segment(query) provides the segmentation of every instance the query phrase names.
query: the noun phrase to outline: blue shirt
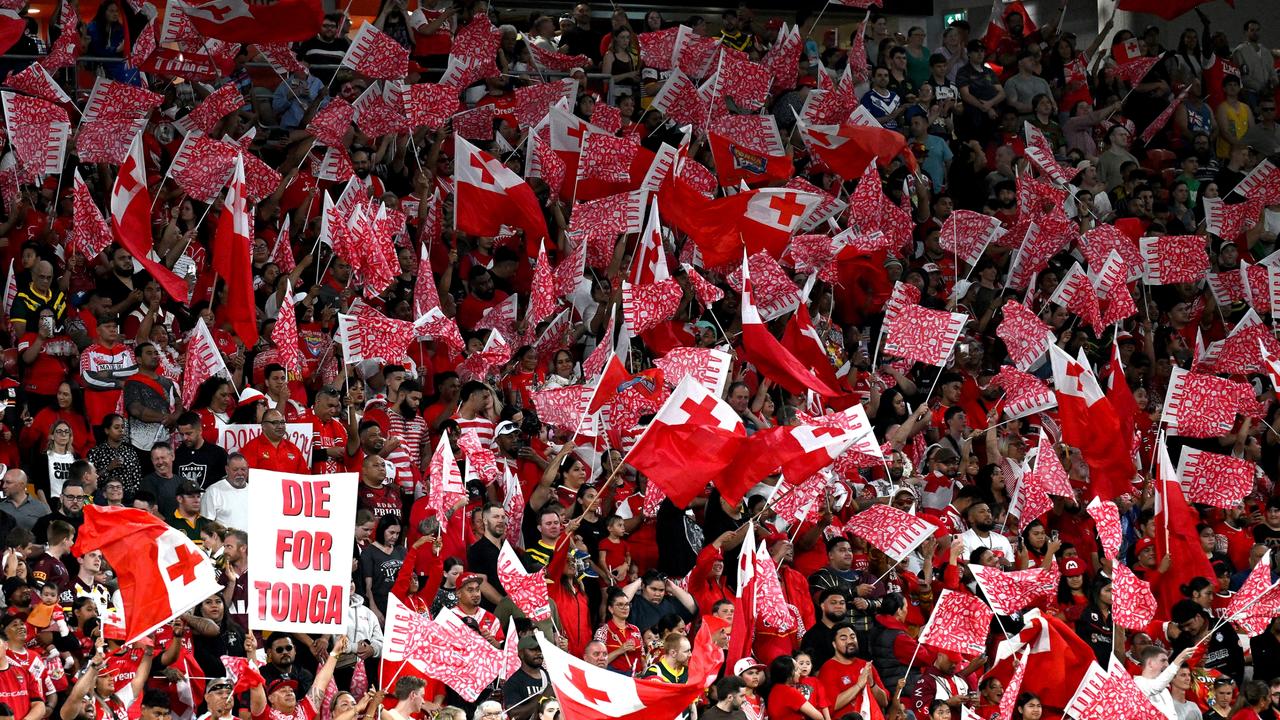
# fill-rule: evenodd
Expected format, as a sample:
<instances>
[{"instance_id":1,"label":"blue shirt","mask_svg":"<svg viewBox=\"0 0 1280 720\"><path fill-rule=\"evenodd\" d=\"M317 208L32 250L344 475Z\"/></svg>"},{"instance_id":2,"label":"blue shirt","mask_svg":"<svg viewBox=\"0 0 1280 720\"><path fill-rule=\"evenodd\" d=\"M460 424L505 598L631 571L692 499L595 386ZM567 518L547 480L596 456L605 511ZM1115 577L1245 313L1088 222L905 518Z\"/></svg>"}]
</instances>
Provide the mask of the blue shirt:
<instances>
[{"instance_id":1,"label":"blue shirt","mask_svg":"<svg viewBox=\"0 0 1280 720\"><path fill-rule=\"evenodd\" d=\"M291 83L296 82L296 77L292 74L277 86L272 101L272 107L278 117L280 125L287 129L295 129L300 127L308 106L314 98L318 96L324 88L323 83L313 75L308 75L305 81L301 81L306 93L291 87ZM327 97L321 103L322 108L328 101Z\"/></svg>"},{"instance_id":2,"label":"blue shirt","mask_svg":"<svg viewBox=\"0 0 1280 720\"><path fill-rule=\"evenodd\" d=\"M887 95L881 95L874 89L870 89L861 99L860 104L864 107L887 129L898 129L897 121L884 122L883 119L897 110L901 103L901 99L899 95L891 90L886 90Z\"/></svg>"},{"instance_id":3,"label":"blue shirt","mask_svg":"<svg viewBox=\"0 0 1280 720\"><path fill-rule=\"evenodd\" d=\"M927 152L920 164L921 169L929 176L935 193L941 190L945 180L946 164L951 161L953 154L948 145L943 139L935 135L928 134L923 141L913 139L912 143L923 143Z\"/></svg>"}]
</instances>

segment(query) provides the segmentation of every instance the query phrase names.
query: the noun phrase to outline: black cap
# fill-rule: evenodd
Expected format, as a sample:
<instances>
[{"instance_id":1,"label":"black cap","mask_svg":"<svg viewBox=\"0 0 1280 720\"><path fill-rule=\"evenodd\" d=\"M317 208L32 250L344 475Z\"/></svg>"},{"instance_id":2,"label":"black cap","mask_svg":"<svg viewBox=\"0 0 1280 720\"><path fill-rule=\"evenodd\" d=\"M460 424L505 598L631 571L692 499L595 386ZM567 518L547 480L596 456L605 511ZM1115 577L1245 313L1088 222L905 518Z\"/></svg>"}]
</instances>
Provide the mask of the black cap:
<instances>
[{"instance_id":1,"label":"black cap","mask_svg":"<svg viewBox=\"0 0 1280 720\"><path fill-rule=\"evenodd\" d=\"M178 487L175 493L176 496L180 496L203 495L203 489L196 483L189 481L183 481Z\"/></svg>"}]
</instances>

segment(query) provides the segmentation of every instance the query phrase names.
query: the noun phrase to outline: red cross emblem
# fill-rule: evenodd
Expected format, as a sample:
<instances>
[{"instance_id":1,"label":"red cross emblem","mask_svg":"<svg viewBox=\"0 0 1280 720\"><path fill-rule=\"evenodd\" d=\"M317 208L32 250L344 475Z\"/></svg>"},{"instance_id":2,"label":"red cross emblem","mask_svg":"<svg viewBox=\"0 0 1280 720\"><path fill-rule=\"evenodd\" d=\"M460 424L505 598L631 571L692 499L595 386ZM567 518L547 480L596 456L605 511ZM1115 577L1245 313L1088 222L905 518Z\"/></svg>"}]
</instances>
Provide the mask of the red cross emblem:
<instances>
[{"instance_id":1,"label":"red cross emblem","mask_svg":"<svg viewBox=\"0 0 1280 720\"><path fill-rule=\"evenodd\" d=\"M567 673L567 679L574 688L578 690L586 701L592 704L606 703L611 701L610 696L606 691L591 687L584 671L575 665L569 665Z\"/></svg>"},{"instance_id":2,"label":"red cross emblem","mask_svg":"<svg viewBox=\"0 0 1280 720\"><path fill-rule=\"evenodd\" d=\"M795 218L799 217L805 213L807 206L797 201L797 193L788 193L775 196L769 201L769 207L777 211L779 216L778 223L785 226L790 226Z\"/></svg>"},{"instance_id":3,"label":"red cross emblem","mask_svg":"<svg viewBox=\"0 0 1280 720\"><path fill-rule=\"evenodd\" d=\"M166 568L169 580L177 580L180 576L184 585L188 585L196 580L196 569L202 560L199 554L193 552L188 544L180 544L176 548L177 561Z\"/></svg>"},{"instance_id":4,"label":"red cross emblem","mask_svg":"<svg viewBox=\"0 0 1280 720\"><path fill-rule=\"evenodd\" d=\"M691 398L687 398L680 404L680 409L688 413L689 417L685 422L687 424L720 426L720 421L713 412L717 404L715 398L708 395L701 401L695 401Z\"/></svg>"},{"instance_id":5,"label":"red cross emblem","mask_svg":"<svg viewBox=\"0 0 1280 720\"><path fill-rule=\"evenodd\" d=\"M585 125L576 122L565 129L565 134L575 140L577 144L580 148L585 131Z\"/></svg>"},{"instance_id":6,"label":"red cross emblem","mask_svg":"<svg viewBox=\"0 0 1280 720\"><path fill-rule=\"evenodd\" d=\"M470 160L470 165L475 168L479 169L481 173L481 181L487 185L493 185L495 181L493 174L490 171L485 160L482 160L478 154L472 154Z\"/></svg>"}]
</instances>

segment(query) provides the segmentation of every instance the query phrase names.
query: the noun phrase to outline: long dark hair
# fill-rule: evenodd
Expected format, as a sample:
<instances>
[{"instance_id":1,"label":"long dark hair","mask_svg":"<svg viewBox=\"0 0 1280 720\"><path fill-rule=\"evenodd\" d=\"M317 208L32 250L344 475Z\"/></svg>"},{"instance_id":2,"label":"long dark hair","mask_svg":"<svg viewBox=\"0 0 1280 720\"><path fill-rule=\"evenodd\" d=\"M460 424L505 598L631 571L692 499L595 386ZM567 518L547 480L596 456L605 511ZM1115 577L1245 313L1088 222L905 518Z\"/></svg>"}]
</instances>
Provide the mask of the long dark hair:
<instances>
[{"instance_id":1,"label":"long dark hair","mask_svg":"<svg viewBox=\"0 0 1280 720\"><path fill-rule=\"evenodd\" d=\"M765 700L777 685L789 685L795 673L795 659L789 655L783 655L773 659L768 668L767 678L768 684L762 696Z\"/></svg>"}]
</instances>

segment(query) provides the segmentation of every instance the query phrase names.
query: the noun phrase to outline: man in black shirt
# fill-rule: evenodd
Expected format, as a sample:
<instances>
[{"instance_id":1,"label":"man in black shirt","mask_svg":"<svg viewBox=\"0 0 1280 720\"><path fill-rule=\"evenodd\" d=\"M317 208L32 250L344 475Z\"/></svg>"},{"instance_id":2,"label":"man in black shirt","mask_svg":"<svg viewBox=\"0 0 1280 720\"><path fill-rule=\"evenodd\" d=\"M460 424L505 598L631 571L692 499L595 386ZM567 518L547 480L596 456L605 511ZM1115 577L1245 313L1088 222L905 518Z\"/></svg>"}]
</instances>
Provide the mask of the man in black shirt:
<instances>
[{"instance_id":1,"label":"man in black shirt","mask_svg":"<svg viewBox=\"0 0 1280 720\"><path fill-rule=\"evenodd\" d=\"M715 705L700 713L701 720L746 720L746 714L741 708L746 700L745 686L739 677L730 675L722 678L713 685L714 697L718 699Z\"/></svg>"},{"instance_id":2,"label":"man in black shirt","mask_svg":"<svg viewBox=\"0 0 1280 720\"><path fill-rule=\"evenodd\" d=\"M805 634L801 649L809 653L813 664L812 674L816 676L822 665L834 655L832 643L835 625L846 621L847 607L845 591L836 587L827 587L820 591L817 597L820 614L819 619Z\"/></svg>"},{"instance_id":3,"label":"man in black shirt","mask_svg":"<svg viewBox=\"0 0 1280 720\"><path fill-rule=\"evenodd\" d=\"M562 34L560 45L561 52L572 55L585 55L591 58L595 63L599 63L602 58L600 45L603 38L603 33L591 28L591 9L588 3L580 3L573 9L573 18L575 26Z\"/></svg>"},{"instance_id":4,"label":"man in black shirt","mask_svg":"<svg viewBox=\"0 0 1280 720\"><path fill-rule=\"evenodd\" d=\"M497 573L498 557L507 532L507 519L504 510L501 506L490 504L484 508L482 518L484 535L467 549L467 567L473 571L485 575L485 580L481 586L482 600L480 605L491 612L506 596Z\"/></svg>"},{"instance_id":5,"label":"man in black shirt","mask_svg":"<svg viewBox=\"0 0 1280 720\"><path fill-rule=\"evenodd\" d=\"M331 81L335 72L335 68L322 66L335 66L339 64L350 46L350 42L342 33L345 23L345 16L341 13L330 13L325 16L318 35L298 44L295 49L296 55L310 66L311 74L326 84Z\"/></svg>"},{"instance_id":6,"label":"man in black shirt","mask_svg":"<svg viewBox=\"0 0 1280 720\"><path fill-rule=\"evenodd\" d=\"M184 438L177 449L174 468L176 474L180 479L192 482L202 488L206 488L226 477L227 452L219 446L208 443L203 438L203 430L200 417L195 411L187 411L177 419L177 428Z\"/></svg>"},{"instance_id":7,"label":"man in black shirt","mask_svg":"<svg viewBox=\"0 0 1280 720\"><path fill-rule=\"evenodd\" d=\"M546 674L543 668L543 653L534 635L527 635L518 641L518 652L521 663L520 669L503 683L503 705L509 709L508 716L513 720L526 720L536 715L541 703L530 700L526 702L530 697L545 693L550 695L551 687Z\"/></svg>"}]
</instances>

